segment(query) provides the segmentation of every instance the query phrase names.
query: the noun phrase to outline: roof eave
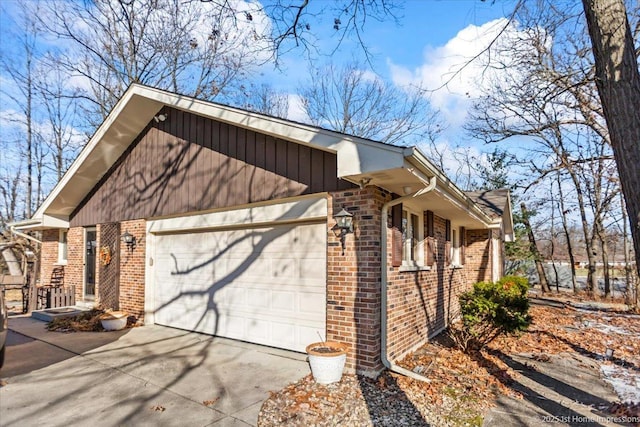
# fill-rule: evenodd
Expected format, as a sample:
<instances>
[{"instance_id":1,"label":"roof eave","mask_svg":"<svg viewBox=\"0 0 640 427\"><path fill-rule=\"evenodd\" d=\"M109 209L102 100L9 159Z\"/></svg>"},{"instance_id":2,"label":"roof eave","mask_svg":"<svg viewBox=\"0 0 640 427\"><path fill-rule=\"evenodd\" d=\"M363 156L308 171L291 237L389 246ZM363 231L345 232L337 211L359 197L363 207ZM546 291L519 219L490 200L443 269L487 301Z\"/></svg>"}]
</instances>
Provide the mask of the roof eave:
<instances>
[{"instance_id":1,"label":"roof eave","mask_svg":"<svg viewBox=\"0 0 640 427\"><path fill-rule=\"evenodd\" d=\"M465 206L470 215L474 217L488 227L493 223L493 219L488 215L469 197L461 190L435 166L431 162L417 147L407 147L405 150L405 157L409 163L414 165L428 175L435 176L438 182L437 189L456 201L460 206Z\"/></svg>"}]
</instances>

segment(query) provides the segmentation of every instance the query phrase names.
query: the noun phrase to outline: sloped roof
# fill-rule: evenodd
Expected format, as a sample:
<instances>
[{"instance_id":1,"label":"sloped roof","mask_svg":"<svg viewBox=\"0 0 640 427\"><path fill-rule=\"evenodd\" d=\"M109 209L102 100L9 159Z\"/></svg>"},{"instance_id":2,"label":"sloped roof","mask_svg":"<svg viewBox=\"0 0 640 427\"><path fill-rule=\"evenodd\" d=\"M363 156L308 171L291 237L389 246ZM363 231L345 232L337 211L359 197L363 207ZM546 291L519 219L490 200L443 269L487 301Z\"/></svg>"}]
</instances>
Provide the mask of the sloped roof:
<instances>
[{"instance_id":1,"label":"sloped roof","mask_svg":"<svg viewBox=\"0 0 640 427\"><path fill-rule=\"evenodd\" d=\"M468 222L465 226L482 228L496 223L497 218L487 212L439 171L417 147L400 147L360 138L214 103L137 84L132 84L84 148L63 177L29 221L13 224L19 228L67 228L70 214L125 151L145 127L163 107L167 106L219 121L337 154L338 177L359 185L377 185L397 195L420 189L432 177L437 177L437 185L434 191L421 197L424 203L431 201L437 214L447 217L463 214ZM505 204L501 203L499 212L505 211Z\"/></svg>"},{"instance_id":2,"label":"sloped roof","mask_svg":"<svg viewBox=\"0 0 640 427\"><path fill-rule=\"evenodd\" d=\"M509 197L509 189L499 189L497 190L489 190L473 192L465 192L486 214L492 218L502 217L506 209L508 209Z\"/></svg>"}]
</instances>

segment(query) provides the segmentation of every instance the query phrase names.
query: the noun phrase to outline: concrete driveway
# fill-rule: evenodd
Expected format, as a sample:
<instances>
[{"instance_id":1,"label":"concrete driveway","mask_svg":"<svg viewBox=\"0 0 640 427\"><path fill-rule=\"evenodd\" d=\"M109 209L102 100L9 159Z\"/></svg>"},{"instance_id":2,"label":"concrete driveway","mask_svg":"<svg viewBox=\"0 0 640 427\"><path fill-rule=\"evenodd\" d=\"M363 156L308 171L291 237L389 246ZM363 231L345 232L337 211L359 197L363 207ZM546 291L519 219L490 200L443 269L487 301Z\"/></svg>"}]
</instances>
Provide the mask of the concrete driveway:
<instances>
[{"instance_id":1,"label":"concrete driveway","mask_svg":"<svg viewBox=\"0 0 640 427\"><path fill-rule=\"evenodd\" d=\"M9 322L10 334L5 367L0 372L0 424L5 427L30 425L49 426L135 426L237 426L256 425L259 409L271 391L276 391L308 374L306 355L157 326L146 326L123 331L94 333L68 333L46 332L45 323L26 317L12 317Z\"/></svg>"}]
</instances>

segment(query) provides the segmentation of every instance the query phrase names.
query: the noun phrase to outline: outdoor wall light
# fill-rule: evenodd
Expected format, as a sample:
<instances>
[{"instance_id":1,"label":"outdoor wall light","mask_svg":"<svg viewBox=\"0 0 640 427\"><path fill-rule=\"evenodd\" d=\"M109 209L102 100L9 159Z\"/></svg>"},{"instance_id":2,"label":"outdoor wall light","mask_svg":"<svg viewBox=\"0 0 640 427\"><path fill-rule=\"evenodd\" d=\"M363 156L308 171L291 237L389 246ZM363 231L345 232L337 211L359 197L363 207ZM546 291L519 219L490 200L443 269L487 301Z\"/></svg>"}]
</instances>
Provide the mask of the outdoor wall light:
<instances>
[{"instance_id":1,"label":"outdoor wall light","mask_svg":"<svg viewBox=\"0 0 640 427\"><path fill-rule=\"evenodd\" d=\"M135 248L136 244L136 238L127 231L125 231L125 232L121 237L122 242L126 244L127 248L128 251L132 253Z\"/></svg>"},{"instance_id":2,"label":"outdoor wall light","mask_svg":"<svg viewBox=\"0 0 640 427\"><path fill-rule=\"evenodd\" d=\"M167 114L160 114L153 117L153 118L156 123L163 122L167 119Z\"/></svg>"},{"instance_id":3,"label":"outdoor wall light","mask_svg":"<svg viewBox=\"0 0 640 427\"><path fill-rule=\"evenodd\" d=\"M344 256L345 247L346 235L353 232L353 215L344 208L341 211L334 215L334 217L336 224L332 229L334 233L340 240L342 248L342 255Z\"/></svg>"}]
</instances>

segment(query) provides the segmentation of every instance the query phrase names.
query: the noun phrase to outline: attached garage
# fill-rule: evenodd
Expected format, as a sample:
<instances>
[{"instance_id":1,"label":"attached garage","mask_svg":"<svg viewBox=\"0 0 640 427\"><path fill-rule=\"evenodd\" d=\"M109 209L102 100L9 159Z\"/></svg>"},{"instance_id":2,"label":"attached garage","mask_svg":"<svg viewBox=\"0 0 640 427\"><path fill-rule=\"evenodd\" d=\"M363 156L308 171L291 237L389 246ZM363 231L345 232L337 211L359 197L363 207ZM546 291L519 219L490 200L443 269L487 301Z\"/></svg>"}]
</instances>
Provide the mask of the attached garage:
<instances>
[{"instance_id":1,"label":"attached garage","mask_svg":"<svg viewBox=\"0 0 640 427\"><path fill-rule=\"evenodd\" d=\"M151 266L154 291L147 294L153 305L154 322L158 324L302 352L307 344L326 334L326 218L309 218L307 214L292 221L277 214L278 222L268 220L278 210L291 211L291 206L253 208L253 214L243 210L192 217L156 221L151 225L152 254ZM212 223L222 224L212 229L201 225ZM177 224L192 225L185 229L175 230ZM315 202L316 208L327 202L323 199ZM254 218L249 224L241 219ZM194 222L200 225L194 230Z\"/></svg>"}]
</instances>

